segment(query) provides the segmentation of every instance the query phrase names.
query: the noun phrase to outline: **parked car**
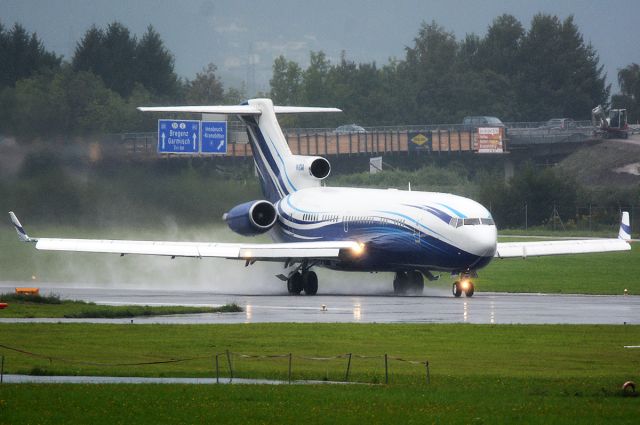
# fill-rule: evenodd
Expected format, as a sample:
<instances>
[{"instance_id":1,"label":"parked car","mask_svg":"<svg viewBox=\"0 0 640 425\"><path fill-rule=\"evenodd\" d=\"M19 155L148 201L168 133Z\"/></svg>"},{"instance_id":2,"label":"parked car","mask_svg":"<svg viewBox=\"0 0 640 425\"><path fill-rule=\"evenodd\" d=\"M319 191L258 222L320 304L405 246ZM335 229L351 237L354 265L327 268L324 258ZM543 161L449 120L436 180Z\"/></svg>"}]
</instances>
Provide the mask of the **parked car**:
<instances>
[{"instance_id":1,"label":"parked car","mask_svg":"<svg viewBox=\"0 0 640 425\"><path fill-rule=\"evenodd\" d=\"M366 133L366 130L362 127L358 125L354 124L349 124L347 125L343 125L338 127L333 131L337 134L362 133Z\"/></svg>"},{"instance_id":2,"label":"parked car","mask_svg":"<svg viewBox=\"0 0 640 425\"><path fill-rule=\"evenodd\" d=\"M488 116L468 116L463 119L463 126L467 129L474 129L480 127L505 127L504 123L496 117Z\"/></svg>"},{"instance_id":3,"label":"parked car","mask_svg":"<svg viewBox=\"0 0 640 425\"><path fill-rule=\"evenodd\" d=\"M576 128L576 124L574 120L570 118L554 118L549 120L538 128L549 129L556 129L561 130L574 129Z\"/></svg>"}]
</instances>

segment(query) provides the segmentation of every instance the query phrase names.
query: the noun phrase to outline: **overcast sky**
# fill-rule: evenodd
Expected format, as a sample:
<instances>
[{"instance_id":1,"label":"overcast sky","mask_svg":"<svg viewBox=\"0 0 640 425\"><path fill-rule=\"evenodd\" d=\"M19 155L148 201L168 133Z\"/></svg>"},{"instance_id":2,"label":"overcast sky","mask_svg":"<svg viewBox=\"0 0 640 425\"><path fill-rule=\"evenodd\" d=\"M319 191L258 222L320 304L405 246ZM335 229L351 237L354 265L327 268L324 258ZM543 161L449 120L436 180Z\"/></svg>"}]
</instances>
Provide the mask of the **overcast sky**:
<instances>
[{"instance_id":1,"label":"overcast sky","mask_svg":"<svg viewBox=\"0 0 640 425\"><path fill-rule=\"evenodd\" d=\"M149 24L153 25L175 57L176 72L183 77L192 78L211 61L217 65L225 84L238 87L243 80L247 83L251 96L255 90L267 91L274 57L282 54L306 67L310 51L323 50L334 62L344 49L347 57L358 62L386 63L390 57L403 58L405 46L411 45L421 23L435 21L460 39L467 33L484 34L494 18L503 13L513 14L528 29L532 16L539 12L557 15L562 19L572 14L586 41L591 42L598 52L610 82L615 84L617 70L632 62L640 63L640 0L540 0L507 2L503 0L452 0L440 1L418 0L371 1L359 0L323 0L310 2L297 0L55 0L0 0L0 22L6 27L18 22L42 38L47 48L70 59L77 42L92 24L102 27L115 20L122 22L135 34L142 35Z\"/></svg>"}]
</instances>

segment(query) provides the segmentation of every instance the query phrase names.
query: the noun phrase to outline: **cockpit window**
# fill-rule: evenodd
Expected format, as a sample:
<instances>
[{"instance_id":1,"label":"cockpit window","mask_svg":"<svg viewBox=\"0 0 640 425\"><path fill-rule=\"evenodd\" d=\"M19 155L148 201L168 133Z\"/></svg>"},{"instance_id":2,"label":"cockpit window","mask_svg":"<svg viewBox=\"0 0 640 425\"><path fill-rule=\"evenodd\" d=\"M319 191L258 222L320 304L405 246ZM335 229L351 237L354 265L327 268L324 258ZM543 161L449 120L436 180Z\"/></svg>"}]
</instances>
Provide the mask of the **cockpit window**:
<instances>
[{"instance_id":1,"label":"cockpit window","mask_svg":"<svg viewBox=\"0 0 640 425\"><path fill-rule=\"evenodd\" d=\"M474 226L477 225L495 225L494 219L490 218L458 218L454 217L450 219L449 225L453 227L458 227L470 225Z\"/></svg>"}]
</instances>

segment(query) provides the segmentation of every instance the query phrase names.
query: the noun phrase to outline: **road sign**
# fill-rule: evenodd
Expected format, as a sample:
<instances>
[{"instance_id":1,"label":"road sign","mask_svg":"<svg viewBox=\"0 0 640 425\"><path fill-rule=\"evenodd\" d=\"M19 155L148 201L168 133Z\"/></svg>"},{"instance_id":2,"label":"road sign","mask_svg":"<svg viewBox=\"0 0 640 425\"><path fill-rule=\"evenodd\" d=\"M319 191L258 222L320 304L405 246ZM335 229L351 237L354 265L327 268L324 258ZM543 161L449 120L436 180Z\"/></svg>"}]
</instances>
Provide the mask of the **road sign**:
<instances>
[{"instance_id":1,"label":"road sign","mask_svg":"<svg viewBox=\"0 0 640 425\"><path fill-rule=\"evenodd\" d=\"M211 154L227 154L227 125L226 121L202 121L201 125L202 133L202 145L201 152Z\"/></svg>"},{"instance_id":2,"label":"road sign","mask_svg":"<svg viewBox=\"0 0 640 425\"><path fill-rule=\"evenodd\" d=\"M158 120L158 153L192 154L200 152L200 121L188 120Z\"/></svg>"}]
</instances>

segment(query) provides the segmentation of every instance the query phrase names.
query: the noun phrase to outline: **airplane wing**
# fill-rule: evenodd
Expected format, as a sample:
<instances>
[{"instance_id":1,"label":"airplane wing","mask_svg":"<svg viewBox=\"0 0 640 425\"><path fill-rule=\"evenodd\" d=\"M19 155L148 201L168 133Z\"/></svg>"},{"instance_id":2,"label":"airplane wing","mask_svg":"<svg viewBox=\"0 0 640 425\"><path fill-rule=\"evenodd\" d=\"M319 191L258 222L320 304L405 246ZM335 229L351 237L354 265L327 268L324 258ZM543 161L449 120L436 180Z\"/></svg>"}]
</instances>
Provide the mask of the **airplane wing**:
<instances>
[{"instance_id":1,"label":"airplane wing","mask_svg":"<svg viewBox=\"0 0 640 425\"><path fill-rule=\"evenodd\" d=\"M498 243L495 257L502 258L526 257L569 254L576 254L606 252L631 250L631 246L628 242L622 239L587 239L579 240L562 240L546 241L524 242L514 242Z\"/></svg>"},{"instance_id":2,"label":"airplane wing","mask_svg":"<svg viewBox=\"0 0 640 425\"><path fill-rule=\"evenodd\" d=\"M624 251L630 250L630 233L629 216L628 212L623 212L619 232L618 238L602 239L579 239L526 242L512 242L498 243L495 256L499 258L507 258L556 255Z\"/></svg>"},{"instance_id":3,"label":"airplane wing","mask_svg":"<svg viewBox=\"0 0 640 425\"><path fill-rule=\"evenodd\" d=\"M13 212L9 215L21 241L34 243L37 250L104 253L150 255L176 257L215 258L238 259L249 261L282 261L298 259L326 259L339 258L342 252L358 255L363 248L356 242L350 241L322 242L278 243L254 244L230 243L211 243L155 241L113 240L46 238L33 238L28 235Z\"/></svg>"}]
</instances>

